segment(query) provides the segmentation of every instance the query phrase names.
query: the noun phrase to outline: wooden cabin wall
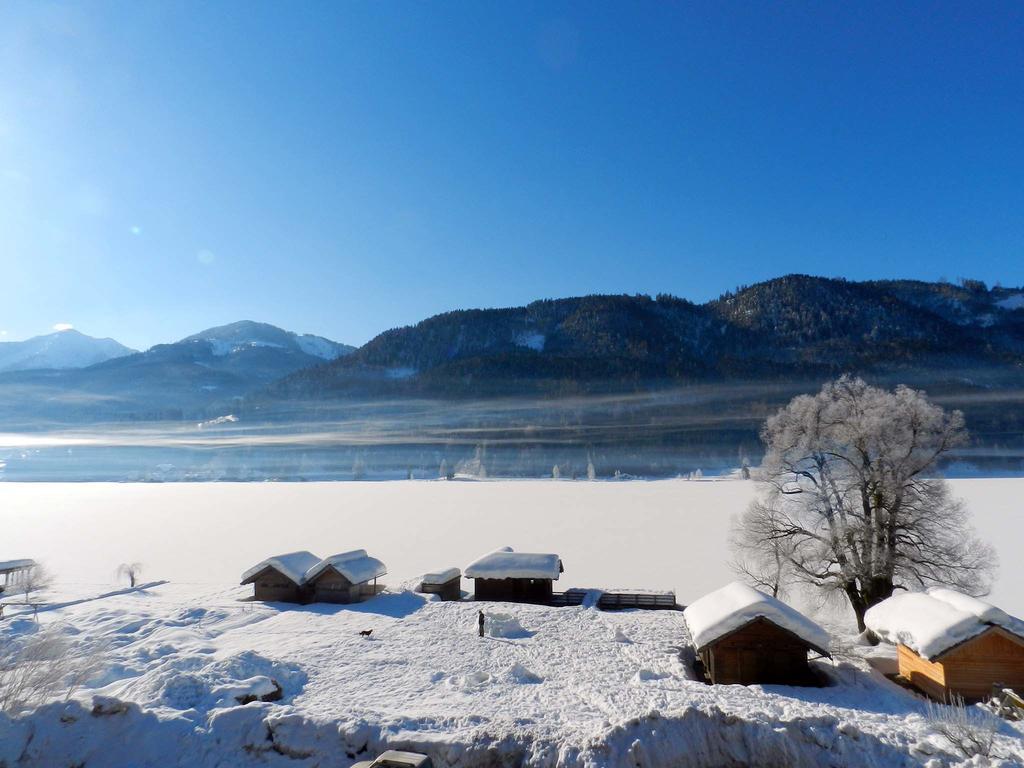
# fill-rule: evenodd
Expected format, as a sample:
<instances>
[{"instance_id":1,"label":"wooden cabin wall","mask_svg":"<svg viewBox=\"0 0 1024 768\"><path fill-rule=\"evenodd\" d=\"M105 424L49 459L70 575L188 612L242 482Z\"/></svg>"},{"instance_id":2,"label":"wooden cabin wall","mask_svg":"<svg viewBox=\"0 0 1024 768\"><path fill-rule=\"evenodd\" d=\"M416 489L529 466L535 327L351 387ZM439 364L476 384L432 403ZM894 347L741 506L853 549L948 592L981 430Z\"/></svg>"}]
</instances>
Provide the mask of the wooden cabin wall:
<instances>
[{"instance_id":1,"label":"wooden cabin wall","mask_svg":"<svg viewBox=\"0 0 1024 768\"><path fill-rule=\"evenodd\" d=\"M269 568L258 574L254 582L254 596L257 601L278 602L287 602L300 603L305 601L305 590L297 585L287 577L275 569Z\"/></svg>"},{"instance_id":2,"label":"wooden cabin wall","mask_svg":"<svg viewBox=\"0 0 1024 768\"><path fill-rule=\"evenodd\" d=\"M421 583L419 591L425 594L438 594L442 600L446 601L461 600L461 577L457 577L441 584L433 584Z\"/></svg>"},{"instance_id":3,"label":"wooden cabin wall","mask_svg":"<svg viewBox=\"0 0 1024 768\"><path fill-rule=\"evenodd\" d=\"M994 627L954 649L940 659L945 672L945 684L949 691L967 699L976 699L986 697L990 694L993 683L1000 683L1019 692L1024 692L1024 640L1016 640L1013 635Z\"/></svg>"},{"instance_id":4,"label":"wooden cabin wall","mask_svg":"<svg viewBox=\"0 0 1024 768\"><path fill-rule=\"evenodd\" d=\"M343 575L332 569L327 569L310 584L313 595L313 601L330 603L343 604L357 602L362 598L358 585L354 585Z\"/></svg>"},{"instance_id":5,"label":"wooden cabin wall","mask_svg":"<svg viewBox=\"0 0 1024 768\"><path fill-rule=\"evenodd\" d=\"M475 579L474 593L477 600L533 603L544 604L550 602L553 594L552 580L548 579L479 579Z\"/></svg>"},{"instance_id":6,"label":"wooden cabin wall","mask_svg":"<svg viewBox=\"0 0 1024 768\"><path fill-rule=\"evenodd\" d=\"M945 671L942 664L925 659L906 646L899 644L897 650L899 675L910 681L913 685L933 698L942 701L946 700L947 694Z\"/></svg>"},{"instance_id":7,"label":"wooden cabin wall","mask_svg":"<svg viewBox=\"0 0 1024 768\"><path fill-rule=\"evenodd\" d=\"M808 646L791 634L773 624L762 619L753 622L707 647L701 654L707 671L714 684L806 684L811 677L808 662Z\"/></svg>"}]
</instances>

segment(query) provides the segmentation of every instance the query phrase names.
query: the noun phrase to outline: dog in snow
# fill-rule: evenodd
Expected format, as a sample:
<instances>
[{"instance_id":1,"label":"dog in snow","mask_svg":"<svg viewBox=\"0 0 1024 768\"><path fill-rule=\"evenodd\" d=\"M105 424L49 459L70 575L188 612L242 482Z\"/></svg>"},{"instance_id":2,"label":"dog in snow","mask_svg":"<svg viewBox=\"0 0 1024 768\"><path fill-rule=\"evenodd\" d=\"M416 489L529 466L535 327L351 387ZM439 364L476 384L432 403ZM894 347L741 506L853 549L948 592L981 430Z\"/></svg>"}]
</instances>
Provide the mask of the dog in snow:
<instances>
[{"instance_id":1,"label":"dog in snow","mask_svg":"<svg viewBox=\"0 0 1024 768\"><path fill-rule=\"evenodd\" d=\"M365 630L359 631L359 635L363 637L368 638L370 637L373 631L372 629L368 629L370 630Z\"/></svg>"}]
</instances>

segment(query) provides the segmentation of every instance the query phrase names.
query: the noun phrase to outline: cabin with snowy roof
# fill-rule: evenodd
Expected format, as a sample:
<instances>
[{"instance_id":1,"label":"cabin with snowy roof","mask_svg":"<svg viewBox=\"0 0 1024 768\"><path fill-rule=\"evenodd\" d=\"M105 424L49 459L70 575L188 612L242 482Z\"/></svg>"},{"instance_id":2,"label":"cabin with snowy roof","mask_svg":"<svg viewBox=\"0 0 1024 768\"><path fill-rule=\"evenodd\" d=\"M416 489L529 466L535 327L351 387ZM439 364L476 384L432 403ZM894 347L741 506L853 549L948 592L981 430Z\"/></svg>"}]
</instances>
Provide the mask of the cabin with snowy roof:
<instances>
[{"instance_id":1,"label":"cabin with snowy roof","mask_svg":"<svg viewBox=\"0 0 1024 768\"><path fill-rule=\"evenodd\" d=\"M955 695L972 701L988 697L994 684L1024 692L1024 621L1008 614L992 604L948 588L933 588L923 592L900 593L870 608L865 615L865 626L878 637L897 646L899 675L923 692L939 701L950 701Z\"/></svg>"},{"instance_id":2,"label":"cabin with snowy roof","mask_svg":"<svg viewBox=\"0 0 1024 768\"><path fill-rule=\"evenodd\" d=\"M369 556L365 550L360 549L335 555L321 560L310 568L305 575L305 583L313 601L341 604L360 602L378 594L377 579L387 573L386 566L379 560Z\"/></svg>"},{"instance_id":3,"label":"cabin with snowy roof","mask_svg":"<svg viewBox=\"0 0 1024 768\"><path fill-rule=\"evenodd\" d=\"M437 594L444 601L461 600L461 571L457 566L441 571L422 575L418 591L424 594Z\"/></svg>"},{"instance_id":4,"label":"cabin with snowy roof","mask_svg":"<svg viewBox=\"0 0 1024 768\"><path fill-rule=\"evenodd\" d=\"M699 599L687 607L683 614L694 646L704 667L705 673L713 684L765 684L808 685L816 682L808 663L808 653L829 657L829 634L817 624L790 606L745 584L734 582Z\"/></svg>"},{"instance_id":5,"label":"cabin with snowy roof","mask_svg":"<svg viewBox=\"0 0 1024 768\"><path fill-rule=\"evenodd\" d=\"M321 561L319 557L307 551L298 551L268 558L248 569L242 574L241 585L254 584L254 599L258 601L303 603L307 602L308 592L305 585L307 571Z\"/></svg>"},{"instance_id":6,"label":"cabin with snowy roof","mask_svg":"<svg viewBox=\"0 0 1024 768\"><path fill-rule=\"evenodd\" d=\"M481 557L466 567L464 573L466 577L474 580L474 599L480 601L497 601L547 604L552 600L553 584L564 570L561 560L557 554L515 552L511 547L503 547Z\"/></svg>"}]
</instances>

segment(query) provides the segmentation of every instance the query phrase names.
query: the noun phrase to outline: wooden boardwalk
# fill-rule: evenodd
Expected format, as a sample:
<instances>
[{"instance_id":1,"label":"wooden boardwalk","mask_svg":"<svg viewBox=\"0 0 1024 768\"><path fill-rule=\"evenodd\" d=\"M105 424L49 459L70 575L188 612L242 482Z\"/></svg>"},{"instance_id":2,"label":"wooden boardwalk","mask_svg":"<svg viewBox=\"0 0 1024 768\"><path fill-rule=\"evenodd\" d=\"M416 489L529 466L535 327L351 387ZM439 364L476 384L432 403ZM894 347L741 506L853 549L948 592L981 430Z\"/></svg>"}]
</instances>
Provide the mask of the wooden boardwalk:
<instances>
[{"instance_id":1,"label":"wooden boardwalk","mask_svg":"<svg viewBox=\"0 0 1024 768\"><path fill-rule=\"evenodd\" d=\"M680 610L674 593L614 592L601 592L597 605L600 610L642 609L653 610ZM582 605L587 594L586 590L569 590L565 592L557 592L552 594L550 605L558 607Z\"/></svg>"}]
</instances>

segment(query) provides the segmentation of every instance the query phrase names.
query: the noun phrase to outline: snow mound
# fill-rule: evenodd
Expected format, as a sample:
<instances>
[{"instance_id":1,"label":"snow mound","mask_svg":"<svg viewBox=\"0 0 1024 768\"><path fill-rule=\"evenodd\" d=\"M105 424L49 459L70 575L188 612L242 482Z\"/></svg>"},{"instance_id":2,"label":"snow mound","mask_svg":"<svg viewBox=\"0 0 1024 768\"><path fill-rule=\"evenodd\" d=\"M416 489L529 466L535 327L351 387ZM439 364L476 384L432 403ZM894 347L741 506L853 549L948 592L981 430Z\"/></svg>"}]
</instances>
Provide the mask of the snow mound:
<instances>
[{"instance_id":1,"label":"snow mound","mask_svg":"<svg viewBox=\"0 0 1024 768\"><path fill-rule=\"evenodd\" d=\"M934 659L953 647L982 633L992 626L999 626L1024 638L1024 622L977 598L947 588L934 588L924 592L903 593L893 596L869 609L865 615L865 625L879 637L889 642L906 646L924 658Z\"/></svg>"},{"instance_id":2,"label":"snow mound","mask_svg":"<svg viewBox=\"0 0 1024 768\"><path fill-rule=\"evenodd\" d=\"M524 628L517 618L509 614L495 613L491 614L486 614L485 629L486 633L492 637L503 638L525 638L532 637L534 633Z\"/></svg>"},{"instance_id":3,"label":"snow mound","mask_svg":"<svg viewBox=\"0 0 1024 768\"><path fill-rule=\"evenodd\" d=\"M503 547L481 557L466 567L464 575L468 578L496 579L517 578L529 578L558 580L561 572L561 561L557 554L515 552L511 547Z\"/></svg>"},{"instance_id":4,"label":"snow mound","mask_svg":"<svg viewBox=\"0 0 1024 768\"><path fill-rule=\"evenodd\" d=\"M830 643L829 635L823 628L785 603L740 582L733 582L701 598L685 608L683 616L690 631L693 644L698 651L713 642L759 618L763 618L796 635L817 651L827 655Z\"/></svg>"},{"instance_id":5,"label":"snow mound","mask_svg":"<svg viewBox=\"0 0 1024 768\"><path fill-rule=\"evenodd\" d=\"M505 673L506 680L515 684L539 684L544 682L544 678L534 673L521 663L516 661Z\"/></svg>"}]
</instances>

